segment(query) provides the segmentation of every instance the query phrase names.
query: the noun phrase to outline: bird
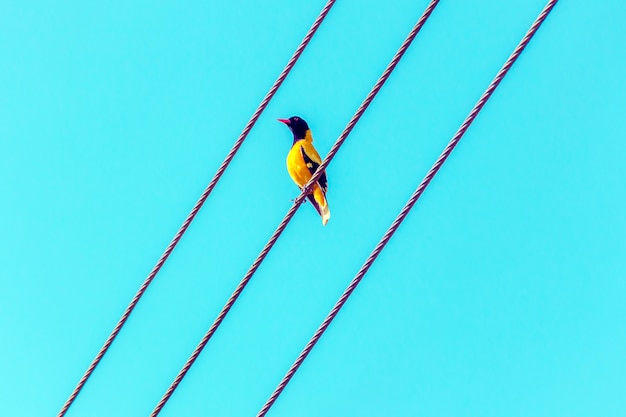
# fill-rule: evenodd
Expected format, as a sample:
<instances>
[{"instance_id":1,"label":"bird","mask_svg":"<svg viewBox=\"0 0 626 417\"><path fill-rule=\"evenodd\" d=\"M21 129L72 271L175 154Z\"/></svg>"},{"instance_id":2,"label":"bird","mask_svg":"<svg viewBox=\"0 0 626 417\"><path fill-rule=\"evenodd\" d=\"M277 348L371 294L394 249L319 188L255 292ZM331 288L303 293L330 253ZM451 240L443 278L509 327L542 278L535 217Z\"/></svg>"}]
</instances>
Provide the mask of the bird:
<instances>
[{"instance_id":1,"label":"bird","mask_svg":"<svg viewBox=\"0 0 626 417\"><path fill-rule=\"evenodd\" d=\"M293 144L287 156L286 162L289 175L300 189L311 179L316 170L323 161L313 145L313 139L311 131L306 121L298 116L294 116L287 119L277 119L278 121L287 125L293 134ZM324 171L316 182L307 197L321 217L323 226L326 225L330 217L330 212L326 196L328 185L326 174Z\"/></svg>"}]
</instances>

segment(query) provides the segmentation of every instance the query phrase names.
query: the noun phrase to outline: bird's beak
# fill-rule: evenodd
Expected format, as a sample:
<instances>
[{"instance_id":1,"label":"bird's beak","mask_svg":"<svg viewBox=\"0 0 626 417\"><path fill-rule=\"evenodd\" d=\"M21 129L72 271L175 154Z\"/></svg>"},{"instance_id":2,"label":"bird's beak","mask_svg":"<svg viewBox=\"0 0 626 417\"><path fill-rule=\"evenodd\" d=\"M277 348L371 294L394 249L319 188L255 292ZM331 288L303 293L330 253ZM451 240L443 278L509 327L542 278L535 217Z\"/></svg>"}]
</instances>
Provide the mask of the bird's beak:
<instances>
[{"instance_id":1,"label":"bird's beak","mask_svg":"<svg viewBox=\"0 0 626 417\"><path fill-rule=\"evenodd\" d=\"M288 126L290 125L290 120L288 119L279 119L281 118L277 119L279 122L283 123Z\"/></svg>"}]
</instances>

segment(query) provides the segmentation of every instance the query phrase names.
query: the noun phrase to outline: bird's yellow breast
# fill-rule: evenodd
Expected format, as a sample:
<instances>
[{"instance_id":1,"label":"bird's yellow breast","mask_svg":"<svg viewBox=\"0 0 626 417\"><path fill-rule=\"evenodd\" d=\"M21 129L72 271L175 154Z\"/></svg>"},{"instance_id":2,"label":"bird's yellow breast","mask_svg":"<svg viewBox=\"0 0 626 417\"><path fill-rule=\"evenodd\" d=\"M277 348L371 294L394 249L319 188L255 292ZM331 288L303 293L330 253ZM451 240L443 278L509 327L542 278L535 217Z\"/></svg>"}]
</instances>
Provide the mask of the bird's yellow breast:
<instances>
[{"instance_id":1,"label":"bird's yellow breast","mask_svg":"<svg viewBox=\"0 0 626 417\"><path fill-rule=\"evenodd\" d=\"M304 139L297 140L293 145L287 157L287 167L289 174L295 183L300 187L304 186L310 179L314 170L312 165L308 166L302 154L304 152L308 158L318 164L321 164L321 158L312 143L313 139L309 129Z\"/></svg>"},{"instance_id":2,"label":"bird's yellow breast","mask_svg":"<svg viewBox=\"0 0 626 417\"><path fill-rule=\"evenodd\" d=\"M288 154L286 162L288 172L293 181L300 187L303 187L310 179L312 175L311 174L302 155L302 147L312 144L304 140L300 140L295 142Z\"/></svg>"}]
</instances>

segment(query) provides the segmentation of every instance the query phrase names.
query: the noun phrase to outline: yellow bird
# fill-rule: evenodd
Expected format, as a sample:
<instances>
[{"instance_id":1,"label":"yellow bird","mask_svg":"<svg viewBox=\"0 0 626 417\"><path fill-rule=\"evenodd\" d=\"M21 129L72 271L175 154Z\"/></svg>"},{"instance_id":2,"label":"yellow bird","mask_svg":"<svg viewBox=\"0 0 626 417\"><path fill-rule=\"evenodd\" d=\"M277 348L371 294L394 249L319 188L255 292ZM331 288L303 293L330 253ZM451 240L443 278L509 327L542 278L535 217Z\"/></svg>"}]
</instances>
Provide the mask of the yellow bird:
<instances>
[{"instance_id":1,"label":"yellow bird","mask_svg":"<svg viewBox=\"0 0 626 417\"><path fill-rule=\"evenodd\" d=\"M322 160L313 145L313 139L311 131L306 121L296 115L288 119L277 119L281 122L288 126L293 134L293 144L287 156L287 169L290 176L295 183L301 188L311 179L316 170L322 162ZM326 225L330 217L330 212L326 198L326 194L328 187L326 173L323 172L307 197L313 205L322 218L322 224Z\"/></svg>"}]
</instances>

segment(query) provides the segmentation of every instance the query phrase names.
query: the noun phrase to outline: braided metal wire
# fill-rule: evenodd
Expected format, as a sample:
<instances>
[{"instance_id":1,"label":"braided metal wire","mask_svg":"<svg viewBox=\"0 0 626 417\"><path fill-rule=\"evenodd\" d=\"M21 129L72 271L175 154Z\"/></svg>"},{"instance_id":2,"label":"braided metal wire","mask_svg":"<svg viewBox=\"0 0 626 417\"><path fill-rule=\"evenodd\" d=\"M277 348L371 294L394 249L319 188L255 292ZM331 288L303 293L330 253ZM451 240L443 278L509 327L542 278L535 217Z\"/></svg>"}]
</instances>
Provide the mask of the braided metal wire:
<instances>
[{"instance_id":1,"label":"braided metal wire","mask_svg":"<svg viewBox=\"0 0 626 417\"><path fill-rule=\"evenodd\" d=\"M159 402L152 412L150 417L156 417L163 408L204 348L224 319L254 274L287 226L306 197L308 191L319 178L324 170L328 166L343 143L389 77L396 66L440 0L432 0L395 55L332 147L324 161L318 168L310 180L304 187L283 219L236 288L216 318Z\"/></svg>"},{"instance_id":2,"label":"braided metal wire","mask_svg":"<svg viewBox=\"0 0 626 417\"><path fill-rule=\"evenodd\" d=\"M550 0L539 15L519 44L492 81L432 167L428 172L396 218L366 260L351 282L295 361L258 413L257 417L265 416L287 385L295 373L329 326L345 303L408 214L421 195L467 130L513 64L525 48L554 6L558 0Z\"/></svg>"},{"instance_id":3,"label":"braided metal wire","mask_svg":"<svg viewBox=\"0 0 626 417\"><path fill-rule=\"evenodd\" d=\"M328 0L323 8L295 51L282 71L249 120L242 132L193 208L133 298L104 344L99 351L56 417L63 417L66 413L103 357L126 322L128 318L145 292L168 258L213 190L249 133L283 82L294 66L334 4L337 0Z\"/></svg>"}]
</instances>

